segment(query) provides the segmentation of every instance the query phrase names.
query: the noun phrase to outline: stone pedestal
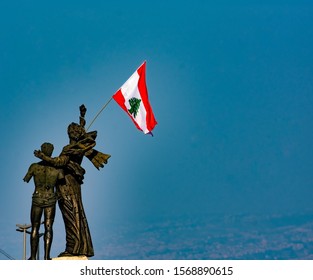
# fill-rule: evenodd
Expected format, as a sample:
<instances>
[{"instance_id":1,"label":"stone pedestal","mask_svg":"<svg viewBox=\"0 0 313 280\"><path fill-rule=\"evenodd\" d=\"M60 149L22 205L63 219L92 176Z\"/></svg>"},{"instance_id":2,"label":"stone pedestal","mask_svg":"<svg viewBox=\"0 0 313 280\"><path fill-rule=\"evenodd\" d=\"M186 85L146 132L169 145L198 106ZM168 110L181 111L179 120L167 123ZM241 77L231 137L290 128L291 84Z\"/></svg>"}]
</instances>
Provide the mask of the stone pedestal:
<instances>
[{"instance_id":1,"label":"stone pedestal","mask_svg":"<svg viewBox=\"0 0 313 280\"><path fill-rule=\"evenodd\" d=\"M52 258L52 260L88 260L88 257L87 257L83 255L79 256L67 256Z\"/></svg>"}]
</instances>

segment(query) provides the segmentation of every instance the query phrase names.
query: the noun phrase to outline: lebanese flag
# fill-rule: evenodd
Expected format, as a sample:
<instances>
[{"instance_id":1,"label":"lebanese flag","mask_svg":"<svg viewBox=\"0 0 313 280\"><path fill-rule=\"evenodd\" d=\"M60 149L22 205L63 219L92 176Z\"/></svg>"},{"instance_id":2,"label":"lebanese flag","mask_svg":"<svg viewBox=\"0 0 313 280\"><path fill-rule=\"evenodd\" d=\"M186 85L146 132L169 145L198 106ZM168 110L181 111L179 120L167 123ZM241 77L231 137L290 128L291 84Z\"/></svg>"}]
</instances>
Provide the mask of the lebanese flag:
<instances>
[{"instance_id":1,"label":"lebanese flag","mask_svg":"<svg viewBox=\"0 0 313 280\"><path fill-rule=\"evenodd\" d=\"M113 96L113 98L129 116L132 120L138 129L143 131L146 134L151 133L157 123L154 116L151 106L149 102L145 76L146 68L146 60L132 75L123 85Z\"/></svg>"}]
</instances>

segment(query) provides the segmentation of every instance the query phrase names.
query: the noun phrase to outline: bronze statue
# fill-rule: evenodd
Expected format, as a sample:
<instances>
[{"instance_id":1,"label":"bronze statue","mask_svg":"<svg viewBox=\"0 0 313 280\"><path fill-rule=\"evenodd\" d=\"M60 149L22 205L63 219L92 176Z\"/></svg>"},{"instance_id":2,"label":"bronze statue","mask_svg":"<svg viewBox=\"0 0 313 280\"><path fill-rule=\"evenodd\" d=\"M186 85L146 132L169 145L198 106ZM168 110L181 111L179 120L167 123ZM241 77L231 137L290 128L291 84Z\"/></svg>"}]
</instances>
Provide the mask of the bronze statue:
<instances>
[{"instance_id":1,"label":"bronze statue","mask_svg":"<svg viewBox=\"0 0 313 280\"><path fill-rule=\"evenodd\" d=\"M69 144L64 147L61 153L58 157L53 158L39 151L34 152L35 156L52 165L55 167L63 169L65 180L63 184L57 184L57 192L59 196L58 203L61 211L65 226L66 238L66 246L65 251L59 254L59 257L64 256L72 256L83 255L89 257L94 256L94 251L91 237L82 201L81 190L81 186L83 182L85 171L81 164L84 156L88 158L97 169L104 167L111 155L101 153L93 148L96 144L95 140L97 136L97 131L87 132L84 127L86 122L84 118L86 111L86 106L80 105L80 123L71 123L68 127Z\"/></svg>"},{"instance_id":2,"label":"bronze statue","mask_svg":"<svg viewBox=\"0 0 313 280\"><path fill-rule=\"evenodd\" d=\"M39 231L42 215L44 212L44 225L45 229L44 238L44 260L50 260L50 253L53 236L53 226L55 215L55 209L57 198L55 190L56 184L64 178L63 171L62 169L57 169L45 161L31 164L23 180L28 183L33 176L35 187L34 192L32 196L31 219L32 228L30 241L31 249L31 255L29 260L35 260L36 258L39 240ZM41 146L41 153L49 157L51 156L54 148L51 143L43 143Z\"/></svg>"}]
</instances>

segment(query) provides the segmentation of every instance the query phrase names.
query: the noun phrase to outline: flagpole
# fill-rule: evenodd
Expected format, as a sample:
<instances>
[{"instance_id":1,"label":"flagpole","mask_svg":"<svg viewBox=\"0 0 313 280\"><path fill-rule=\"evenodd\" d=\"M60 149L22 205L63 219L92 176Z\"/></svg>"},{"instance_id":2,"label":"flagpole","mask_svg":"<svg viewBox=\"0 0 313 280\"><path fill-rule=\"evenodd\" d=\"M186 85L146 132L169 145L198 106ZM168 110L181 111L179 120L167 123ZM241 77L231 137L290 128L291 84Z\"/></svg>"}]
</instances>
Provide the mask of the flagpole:
<instances>
[{"instance_id":1,"label":"flagpole","mask_svg":"<svg viewBox=\"0 0 313 280\"><path fill-rule=\"evenodd\" d=\"M113 96L111 96L111 97L107 102L101 109L94 118L91 122L86 130L87 132L91 126L97 118L101 113L107 106L111 101L113 98Z\"/></svg>"}]
</instances>

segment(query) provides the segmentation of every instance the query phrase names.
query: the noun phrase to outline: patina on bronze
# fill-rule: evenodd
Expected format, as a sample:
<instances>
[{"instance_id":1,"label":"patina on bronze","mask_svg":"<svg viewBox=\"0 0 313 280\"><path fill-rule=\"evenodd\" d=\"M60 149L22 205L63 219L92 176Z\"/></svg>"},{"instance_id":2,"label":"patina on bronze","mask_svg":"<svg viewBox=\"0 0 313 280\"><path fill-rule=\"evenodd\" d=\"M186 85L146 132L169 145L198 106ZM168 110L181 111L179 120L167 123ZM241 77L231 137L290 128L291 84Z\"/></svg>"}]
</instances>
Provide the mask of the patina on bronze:
<instances>
[{"instance_id":1,"label":"patina on bronze","mask_svg":"<svg viewBox=\"0 0 313 280\"><path fill-rule=\"evenodd\" d=\"M85 127L85 120L86 106L80 105L80 119L79 123L71 123L68 127L69 144L65 146L59 156L53 158L38 150L34 151L34 155L51 165L57 168L62 168L64 175L64 183L57 185L57 193L59 197L58 203L61 211L64 222L66 235L66 246L65 251L59 254L59 257L64 256L76 256L83 255L89 257L94 256L94 251L92 241L88 224L83 205L81 191L81 186L83 182L85 171L81 164L84 157L87 157L97 169L103 168L111 156L95 150L96 143L97 131L86 132Z\"/></svg>"},{"instance_id":2,"label":"patina on bronze","mask_svg":"<svg viewBox=\"0 0 313 280\"><path fill-rule=\"evenodd\" d=\"M23 180L28 183L33 178L35 186L35 189L32 196L31 217L31 226L32 226L30 242L31 250L31 255L28 260L35 260L37 253L39 241L39 230L41 222L42 214L44 214L44 225L45 229L44 236L44 259L47 260L51 259L50 256L51 247L53 236L53 227L57 197L55 189L57 184L61 183L64 178L63 170L54 167L45 161L40 161L40 162L31 164ZM51 156L54 148L51 143L43 143L41 146L41 153L48 157Z\"/></svg>"}]
</instances>

